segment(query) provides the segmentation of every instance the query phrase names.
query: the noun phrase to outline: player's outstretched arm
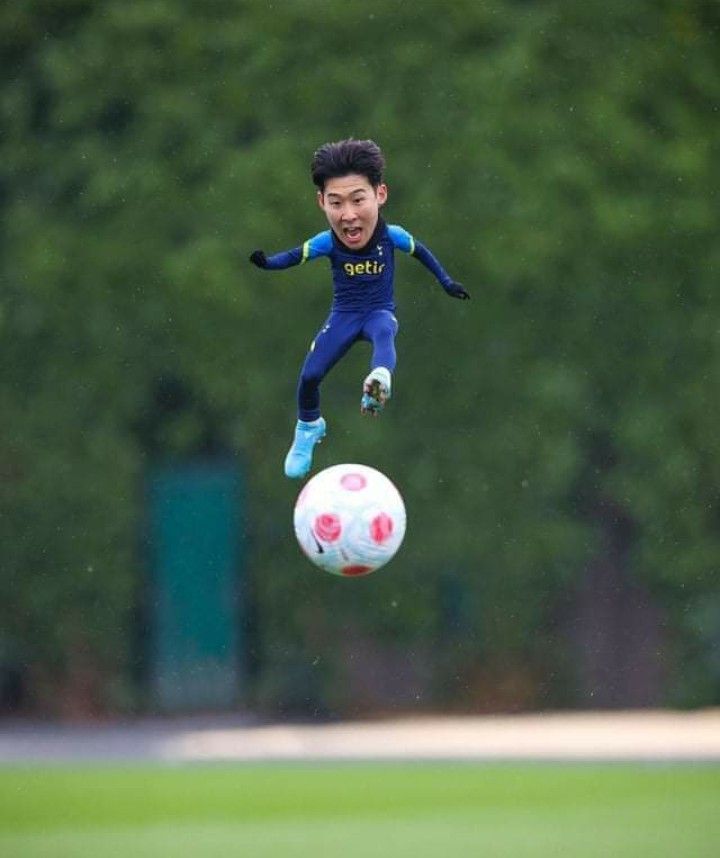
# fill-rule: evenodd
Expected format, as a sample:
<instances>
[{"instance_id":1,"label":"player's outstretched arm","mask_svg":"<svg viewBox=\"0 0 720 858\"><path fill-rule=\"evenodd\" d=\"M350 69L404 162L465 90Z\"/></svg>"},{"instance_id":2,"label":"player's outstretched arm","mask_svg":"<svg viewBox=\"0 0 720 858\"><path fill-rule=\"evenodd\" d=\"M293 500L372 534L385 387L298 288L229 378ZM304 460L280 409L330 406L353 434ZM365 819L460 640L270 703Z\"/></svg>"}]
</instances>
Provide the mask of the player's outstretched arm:
<instances>
[{"instance_id":1,"label":"player's outstretched arm","mask_svg":"<svg viewBox=\"0 0 720 858\"><path fill-rule=\"evenodd\" d=\"M395 247L417 258L436 278L447 294L458 299L468 300L471 296L461 284L453 280L430 250L411 236L404 228L397 225L390 225L389 232Z\"/></svg>"},{"instance_id":2,"label":"player's outstretched arm","mask_svg":"<svg viewBox=\"0 0 720 858\"><path fill-rule=\"evenodd\" d=\"M268 270L280 270L312 260L329 254L332 248L331 232L327 230L306 241L300 246L287 251L280 252L269 257L261 250L254 250L249 257L249 261L260 268Z\"/></svg>"},{"instance_id":3,"label":"player's outstretched arm","mask_svg":"<svg viewBox=\"0 0 720 858\"><path fill-rule=\"evenodd\" d=\"M268 257L263 250L254 250L249 256L249 261L253 264L262 269L271 270L281 270L299 264L304 261L303 256L303 248L299 247L291 250L281 252Z\"/></svg>"},{"instance_id":4,"label":"player's outstretched arm","mask_svg":"<svg viewBox=\"0 0 720 858\"><path fill-rule=\"evenodd\" d=\"M413 248L411 252L419 261L433 273L447 294L452 297L464 300L470 299L470 295L462 285L452 279L429 249L419 242L413 242Z\"/></svg>"}]
</instances>

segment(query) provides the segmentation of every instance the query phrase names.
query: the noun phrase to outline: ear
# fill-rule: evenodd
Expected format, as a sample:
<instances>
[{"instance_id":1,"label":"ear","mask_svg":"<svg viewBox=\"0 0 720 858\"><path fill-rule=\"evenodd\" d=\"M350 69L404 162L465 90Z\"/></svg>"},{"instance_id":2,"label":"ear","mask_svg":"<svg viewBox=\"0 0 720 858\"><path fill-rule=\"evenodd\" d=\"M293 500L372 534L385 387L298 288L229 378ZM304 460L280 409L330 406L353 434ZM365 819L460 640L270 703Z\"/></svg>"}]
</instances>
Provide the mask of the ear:
<instances>
[{"instance_id":1,"label":"ear","mask_svg":"<svg viewBox=\"0 0 720 858\"><path fill-rule=\"evenodd\" d=\"M376 198L378 202L379 206L381 206L385 203L387 199L388 193L387 184L381 183L376 190Z\"/></svg>"},{"instance_id":2,"label":"ear","mask_svg":"<svg viewBox=\"0 0 720 858\"><path fill-rule=\"evenodd\" d=\"M324 212L324 195L322 191L318 190L317 193L316 198L319 206Z\"/></svg>"}]
</instances>

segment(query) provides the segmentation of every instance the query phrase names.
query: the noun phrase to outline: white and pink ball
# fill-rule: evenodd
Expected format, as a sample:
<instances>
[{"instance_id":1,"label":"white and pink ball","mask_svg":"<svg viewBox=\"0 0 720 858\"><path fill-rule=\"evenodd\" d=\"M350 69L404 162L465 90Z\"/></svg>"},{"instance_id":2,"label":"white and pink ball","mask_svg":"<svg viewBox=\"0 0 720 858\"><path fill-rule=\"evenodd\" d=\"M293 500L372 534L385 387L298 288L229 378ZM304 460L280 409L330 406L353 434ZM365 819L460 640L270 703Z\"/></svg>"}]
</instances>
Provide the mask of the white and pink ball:
<instances>
[{"instance_id":1,"label":"white and pink ball","mask_svg":"<svg viewBox=\"0 0 720 858\"><path fill-rule=\"evenodd\" d=\"M341 464L323 470L309 480L298 495L294 511L294 528L299 545L307 557L316 565L327 572L346 577L361 576L371 573L389 562L399 549L405 535L406 513L403 499L394 484L382 473L367 466L356 464Z\"/></svg>"}]
</instances>

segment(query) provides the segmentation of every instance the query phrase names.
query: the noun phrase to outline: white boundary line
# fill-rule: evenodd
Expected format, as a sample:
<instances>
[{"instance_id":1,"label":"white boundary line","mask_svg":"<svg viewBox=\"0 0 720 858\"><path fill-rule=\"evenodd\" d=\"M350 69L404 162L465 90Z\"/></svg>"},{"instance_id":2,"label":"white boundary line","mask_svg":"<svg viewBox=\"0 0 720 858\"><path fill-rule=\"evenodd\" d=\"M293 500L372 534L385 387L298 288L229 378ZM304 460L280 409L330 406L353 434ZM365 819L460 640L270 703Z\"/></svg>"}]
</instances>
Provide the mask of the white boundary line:
<instances>
[{"instance_id":1,"label":"white boundary line","mask_svg":"<svg viewBox=\"0 0 720 858\"><path fill-rule=\"evenodd\" d=\"M427 760L490 761L637 761L660 762L704 761L720 763L720 709L687 712L657 711L559 713L466 717L424 717L324 724L234 724L228 722L153 720L110 726L58 726L17 724L13 727L0 727L0 765L33 762L112 762L142 760L175 763L237 761Z\"/></svg>"}]
</instances>

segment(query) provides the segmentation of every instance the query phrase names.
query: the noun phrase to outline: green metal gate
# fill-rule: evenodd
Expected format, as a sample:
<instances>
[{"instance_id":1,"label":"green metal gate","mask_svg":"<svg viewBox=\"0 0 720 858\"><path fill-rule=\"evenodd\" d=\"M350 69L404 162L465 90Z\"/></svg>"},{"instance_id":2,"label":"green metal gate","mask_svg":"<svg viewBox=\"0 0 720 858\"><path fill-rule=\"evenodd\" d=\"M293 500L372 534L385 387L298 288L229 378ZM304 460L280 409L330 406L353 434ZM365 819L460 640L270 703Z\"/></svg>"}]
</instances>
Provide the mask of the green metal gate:
<instances>
[{"instance_id":1,"label":"green metal gate","mask_svg":"<svg viewBox=\"0 0 720 858\"><path fill-rule=\"evenodd\" d=\"M221 460L157 467L149 473L147 482L148 550L150 564L148 617L149 623L148 653L150 690L153 709L169 712L228 709L237 704L242 694L241 660L243 613L242 594L243 542L241 528L241 487L236 462Z\"/></svg>"}]
</instances>

